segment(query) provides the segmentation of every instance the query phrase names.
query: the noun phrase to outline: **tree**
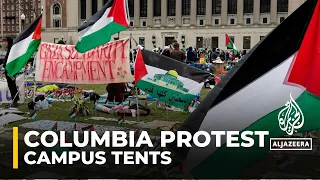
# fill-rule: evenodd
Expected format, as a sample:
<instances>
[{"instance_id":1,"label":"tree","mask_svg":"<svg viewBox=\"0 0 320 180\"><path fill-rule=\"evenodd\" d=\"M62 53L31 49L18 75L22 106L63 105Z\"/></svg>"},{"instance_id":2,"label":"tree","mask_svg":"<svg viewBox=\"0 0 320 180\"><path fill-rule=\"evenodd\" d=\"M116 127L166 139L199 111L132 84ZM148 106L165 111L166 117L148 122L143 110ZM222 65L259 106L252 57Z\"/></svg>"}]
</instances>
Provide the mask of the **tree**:
<instances>
[{"instance_id":1,"label":"tree","mask_svg":"<svg viewBox=\"0 0 320 180\"><path fill-rule=\"evenodd\" d=\"M39 13L37 8L36 10L37 5L36 5L38 1L34 0L33 1L27 0L21 0L17 2L18 5L21 11L21 13L24 13L26 17L26 21L27 20L27 18L29 23L33 21L31 18L31 15L34 14L34 19L38 17ZM38 8L40 8L39 6Z\"/></svg>"}]
</instances>

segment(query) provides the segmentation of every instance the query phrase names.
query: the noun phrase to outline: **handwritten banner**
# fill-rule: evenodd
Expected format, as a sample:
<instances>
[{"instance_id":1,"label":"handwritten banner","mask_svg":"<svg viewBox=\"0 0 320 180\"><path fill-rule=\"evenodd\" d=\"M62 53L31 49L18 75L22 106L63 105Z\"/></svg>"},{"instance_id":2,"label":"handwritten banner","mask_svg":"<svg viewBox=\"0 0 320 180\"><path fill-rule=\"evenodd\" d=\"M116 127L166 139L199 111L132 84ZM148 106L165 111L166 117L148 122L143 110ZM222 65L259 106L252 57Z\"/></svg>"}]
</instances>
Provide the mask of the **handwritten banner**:
<instances>
[{"instance_id":1,"label":"handwritten banner","mask_svg":"<svg viewBox=\"0 0 320 180\"><path fill-rule=\"evenodd\" d=\"M15 95L11 96L11 94L6 81L5 79L4 81L0 81L0 103L12 103L12 99L13 99ZM23 103L24 101L24 75L22 75L16 78L17 89L19 90L19 95L20 99L18 103Z\"/></svg>"},{"instance_id":2,"label":"handwritten banner","mask_svg":"<svg viewBox=\"0 0 320 180\"><path fill-rule=\"evenodd\" d=\"M76 51L75 46L71 45L64 45L41 42L37 55L36 64L36 73L35 77L36 81L44 82L76 84L98 84L119 83L130 82L134 79L131 73L129 54L130 52L129 45L130 47L129 38L111 42L94 49L83 54Z\"/></svg>"}]
</instances>

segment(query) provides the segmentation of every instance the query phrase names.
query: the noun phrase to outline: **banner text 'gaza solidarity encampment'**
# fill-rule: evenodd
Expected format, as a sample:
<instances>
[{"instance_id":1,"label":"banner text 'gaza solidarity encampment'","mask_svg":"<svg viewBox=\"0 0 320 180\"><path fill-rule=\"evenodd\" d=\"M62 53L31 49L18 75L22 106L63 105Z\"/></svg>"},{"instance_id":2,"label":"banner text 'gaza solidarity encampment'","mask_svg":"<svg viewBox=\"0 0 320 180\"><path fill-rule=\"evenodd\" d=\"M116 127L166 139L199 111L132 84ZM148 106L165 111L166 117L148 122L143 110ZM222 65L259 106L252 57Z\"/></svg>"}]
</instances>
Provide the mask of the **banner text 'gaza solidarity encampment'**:
<instances>
[{"instance_id":1,"label":"banner text 'gaza solidarity encampment'","mask_svg":"<svg viewBox=\"0 0 320 180\"><path fill-rule=\"evenodd\" d=\"M74 45L63 45L48 43L41 43L37 56L36 67L36 81L77 84L96 84L119 83L128 82L134 80L130 70L129 57L129 39L122 39L124 40L115 41L104 45L82 54L76 51Z\"/></svg>"}]
</instances>

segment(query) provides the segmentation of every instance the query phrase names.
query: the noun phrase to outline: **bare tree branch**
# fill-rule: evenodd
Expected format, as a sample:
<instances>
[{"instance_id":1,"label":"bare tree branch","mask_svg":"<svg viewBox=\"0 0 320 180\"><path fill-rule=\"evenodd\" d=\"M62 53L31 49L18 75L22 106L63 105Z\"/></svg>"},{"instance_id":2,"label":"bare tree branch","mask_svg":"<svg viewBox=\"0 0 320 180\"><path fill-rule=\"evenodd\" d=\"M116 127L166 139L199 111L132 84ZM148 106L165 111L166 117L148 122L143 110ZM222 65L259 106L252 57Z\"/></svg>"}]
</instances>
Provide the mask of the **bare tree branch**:
<instances>
[{"instance_id":1,"label":"bare tree branch","mask_svg":"<svg viewBox=\"0 0 320 180\"><path fill-rule=\"evenodd\" d=\"M211 38L204 38L203 40L203 44L204 48L212 49L211 48L211 40L212 42Z\"/></svg>"}]
</instances>

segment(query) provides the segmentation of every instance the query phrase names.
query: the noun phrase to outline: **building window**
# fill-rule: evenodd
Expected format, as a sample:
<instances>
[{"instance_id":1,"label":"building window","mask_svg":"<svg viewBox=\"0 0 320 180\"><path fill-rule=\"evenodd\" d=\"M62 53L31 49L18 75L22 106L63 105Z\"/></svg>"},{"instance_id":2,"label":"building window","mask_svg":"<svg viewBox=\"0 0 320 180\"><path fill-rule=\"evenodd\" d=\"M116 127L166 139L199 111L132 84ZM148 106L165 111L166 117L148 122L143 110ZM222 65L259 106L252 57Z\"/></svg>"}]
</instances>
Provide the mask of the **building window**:
<instances>
[{"instance_id":1,"label":"building window","mask_svg":"<svg viewBox=\"0 0 320 180\"><path fill-rule=\"evenodd\" d=\"M81 11L81 19L86 19L86 0L82 0L80 1Z\"/></svg>"},{"instance_id":2,"label":"building window","mask_svg":"<svg viewBox=\"0 0 320 180\"><path fill-rule=\"evenodd\" d=\"M215 25L219 25L219 19L215 19Z\"/></svg>"},{"instance_id":3,"label":"building window","mask_svg":"<svg viewBox=\"0 0 320 180\"><path fill-rule=\"evenodd\" d=\"M228 0L228 14L237 14L237 0Z\"/></svg>"},{"instance_id":4,"label":"building window","mask_svg":"<svg viewBox=\"0 0 320 180\"><path fill-rule=\"evenodd\" d=\"M197 40L196 44L196 48L203 48L203 37L197 37L196 40Z\"/></svg>"},{"instance_id":5,"label":"building window","mask_svg":"<svg viewBox=\"0 0 320 180\"><path fill-rule=\"evenodd\" d=\"M54 43L56 44L62 39L59 38L54 38Z\"/></svg>"},{"instance_id":6,"label":"building window","mask_svg":"<svg viewBox=\"0 0 320 180\"><path fill-rule=\"evenodd\" d=\"M59 4L55 4L53 7L53 15L60 15L61 14L60 11L60 5Z\"/></svg>"},{"instance_id":7,"label":"building window","mask_svg":"<svg viewBox=\"0 0 320 180\"><path fill-rule=\"evenodd\" d=\"M197 15L205 15L206 13L206 0L197 0Z\"/></svg>"},{"instance_id":8,"label":"building window","mask_svg":"<svg viewBox=\"0 0 320 180\"><path fill-rule=\"evenodd\" d=\"M280 17L280 23L282 23L285 19L285 17Z\"/></svg>"},{"instance_id":9,"label":"building window","mask_svg":"<svg viewBox=\"0 0 320 180\"><path fill-rule=\"evenodd\" d=\"M264 39L265 36L260 36L260 41Z\"/></svg>"},{"instance_id":10,"label":"building window","mask_svg":"<svg viewBox=\"0 0 320 180\"><path fill-rule=\"evenodd\" d=\"M143 21L142 24L143 27L147 26L146 25L146 21Z\"/></svg>"},{"instance_id":11,"label":"building window","mask_svg":"<svg viewBox=\"0 0 320 180\"><path fill-rule=\"evenodd\" d=\"M154 17L158 17L161 16L161 0L154 0L154 5L153 3L154 8L153 6L154 10Z\"/></svg>"},{"instance_id":12,"label":"building window","mask_svg":"<svg viewBox=\"0 0 320 180\"><path fill-rule=\"evenodd\" d=\"M140 17L147 17L147 0L140 0Z\"/></svg>"},{"instance_id":13,"label":"building window","mask_svg":"<svg viewBox=\"0 0 320 180\"><path fill-rule=\"evenodd\" d=\"M287 13L288 11L288 0L277 0L277 12L279 13L283 12Z\"/></svg>"},{"instance_id":14,"label":"building window","mask_svg":"<svg viewBox=\"0 0 320 180\"><path fill-rule=\"evenodd\" d=\"M167 0L167 11L168 9L167 14L169 16L175 16L176 14L176 0Z\"/></svg>"},{"instance_id":15,"label":"building window","mask_svg":"<svg viewBox=\"0 0 320 180\"><path fill-rule=\"evenodd\" d=\"M60 28L61 26L61 17L62 11L61 13L61 8L60 4L57 3L53 5L53 17L52 15L53 19L53 27L56 28Z\"/></svg>"},{"instance_id":16,"label":"building window","mask_svg":"<svg viewBox=\"0 0 320 180\"><path fill-rule=\"evenodd\" d=\"M218 48L219 41L219 37L212 37L212 48Z\"/></svg>"},{"instance_id":17,"label":"building window","mask_svg":"<svg viewBox=\"0 0 320 180\"><path fill-rule=\"evenodd\" d=\"M254 0L244 0L244 13L253 13L254 5Z\"/></svg>"},{"instance_id":18,"label":"building window","mask_svg":"<svg viewBox=\"0 0 320 180\"><path fill-rule=\"evenodd\" d=\"M235 19L230 19L230 24L233 24L231 25L235 24Z\"/></svg>"},{"instance_id":19,"label":"building window","mask_svg":"<svg viewBox=\"0 0 320 180\"><path fill-rule=\"evenodd\" d=\"M132 22L130 22L130 26L133 27L134 25L134 23Z\"/></svg>"},{"instance_id":20,"label":"building window","mask_svg":"<svg viewBox=\"0 0 320 180\"><path fill-rule=\"evenodd\" d=\"M99 0L92 0L92 15L93 15L97 12L98 8L98 4L97 1Z\"/></svg>"},{"instance_id":21,"label":"building window","mask_svg":"<svg viewBox=\"0 0 320 180\"><path fill-rule=\"evenodd\" d=\"M128 0L129 13L130 17L134 17L134 0Z\"/></svg>"},{"instance_id":22,"label":"building window","mask_svg":"<svg viewBox=\"0 0 320 180\"><path fill-rule=\"evenodd\" d=\"M190 15L191 0L182 0L182 14L183 16L187 16Z\"/></svg>"},{"instance_id":23,"label":"building window","mask_svg":"<svg viewBox=\"0 0 320 180\"><path fill-rule=\"evenodd\" d=\"M60 19L54 19L53 22L53 26L54 28L58 28L61 27L61 23Z\"/></svg>"},{"instance_id":24,"label":"building window","mask_svg":"<svg viewBox=\"0 0 320 180\"><path fill-rule=\"evenodd\" d=\"M246 24L251 24L251 18L246 18Z\"/></svg>"},{"instance_id":25,"label":"building window","mask_svg":"<svg viewBox=\"0 0 320 180\"><path fill-rule=\"evenodd\" d=\"M270 12L271 0L260 0L260 13L269 13Z\"/></svg>"},{"instance_id":26,"label":"building window","mask_svg":"<svg viewBox=\"0 0 320 180\"><path fill-rule=\"evenodd\" d=\"M250 49L251 47L251 37L249 36L244 36L243 39L243 49Z\"/></svg>"},{"instance_id":27,"label":"building window","mask_svg":"<svg viewBox=\"0 0 320 180\"><path fill-rule=\"evenodd\" d=\"M204 25L204 21L202 20L201 19L199 23L201 26Z\"/></svg>"},{"instance_id":28,"label":"building window","mask_svg":"<svg viewBox=\"0 0 320 180\"><path fill-rule=\"evenodd\" d=\"M266 24L268 23L268 19L267 18L263 18L263 23Z\"/></svg>"},{"instance_id":29,"label":"building window","mask_svg":"<svg viewBox=\"0 0 320 180\"><path fill-rule=\"evenodd\" d=\"M144 46L145 46L145 38L143 37L139 37L139 45Z\"/></svg>"},{"instance_id":30,"label":"building window","mask_svg":"<svg viewBox=\"0 0 320 180\"><path fill-rule=\"evenodd\" d=\"M221 0L213 0L212 5L212 13L213 15L217 15L221 14Z\"/></svg>"}]
</instances>

